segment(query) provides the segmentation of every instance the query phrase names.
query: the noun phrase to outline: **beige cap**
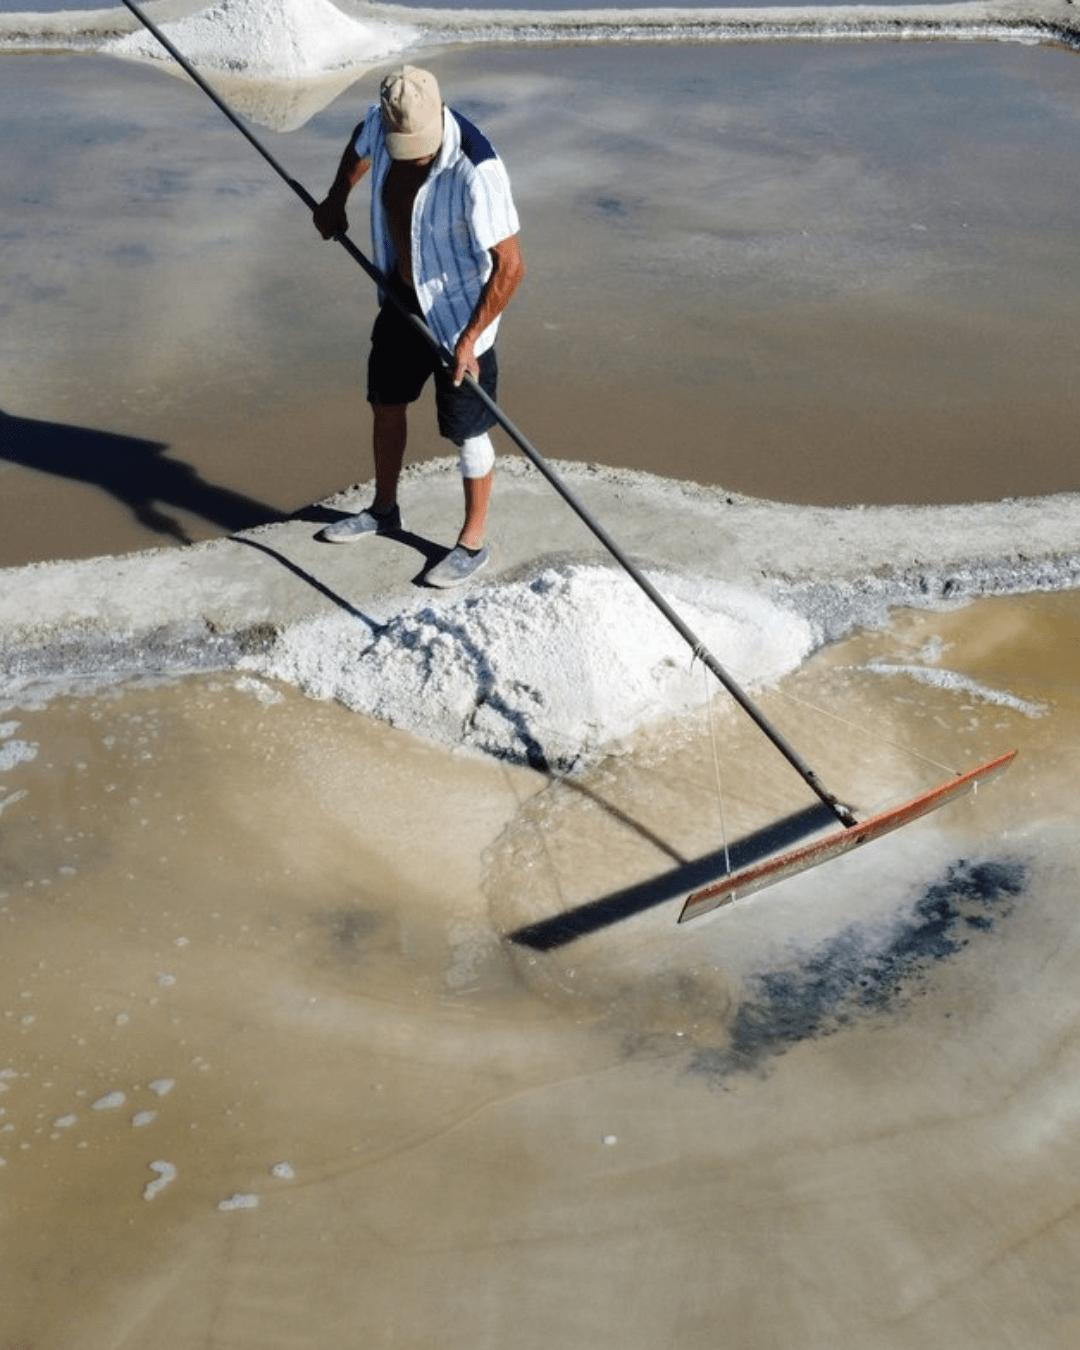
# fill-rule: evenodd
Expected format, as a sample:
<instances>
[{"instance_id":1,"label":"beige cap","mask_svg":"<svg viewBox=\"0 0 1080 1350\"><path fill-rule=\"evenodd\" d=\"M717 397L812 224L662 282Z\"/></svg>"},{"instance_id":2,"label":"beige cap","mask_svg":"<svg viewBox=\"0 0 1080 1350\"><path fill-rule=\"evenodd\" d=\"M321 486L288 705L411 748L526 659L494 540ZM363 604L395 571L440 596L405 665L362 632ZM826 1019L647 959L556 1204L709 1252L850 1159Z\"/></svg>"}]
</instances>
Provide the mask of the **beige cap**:
<instances>
[{"instance_id":1,"label":"beige cap","mask_svg":"<svg viewBox=\"0 0 1080 1350\"><path fill-rule=\"evenodd\" d=\"M442 143L442 103L437 81L431 73L419 68L405 65L385 77L380 88L381 109L387 149L392 160L407 160L423 158L437 153Z\"/></svg>"}]
</instances>

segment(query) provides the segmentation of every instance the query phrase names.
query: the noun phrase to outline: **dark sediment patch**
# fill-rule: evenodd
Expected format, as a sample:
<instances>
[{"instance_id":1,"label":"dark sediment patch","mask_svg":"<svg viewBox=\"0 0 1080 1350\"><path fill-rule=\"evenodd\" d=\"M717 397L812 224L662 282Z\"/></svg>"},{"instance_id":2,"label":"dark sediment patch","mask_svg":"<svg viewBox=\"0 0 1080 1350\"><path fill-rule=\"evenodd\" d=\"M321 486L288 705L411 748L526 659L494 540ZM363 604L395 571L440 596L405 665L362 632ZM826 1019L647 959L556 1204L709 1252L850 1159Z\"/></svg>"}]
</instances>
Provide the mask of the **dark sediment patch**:
<instances>
[{"instance_id":1,"label":"dark sediment patch","mask_svg":"<svg viewBox=\"0 0 1080 1350\"><path fill-rule=\"evenodd\" d=\"M798 968L761 973L750 982L756 993L739 1006L732 1022L728 1045L699 1051L691 1063L692 1072L722 1080L738 1072L760 1070L766 1061L802 1041L832 1034L861 1014L893 1007L938 963L952 958L966 946L972 935L990 933L998 919L1007 916L1027 885L1028 864L1009 858L975 862L960 860L949 867L941 879L929 886L884 942L859 926L848 927L815 952Z\"/></svg>"}]
</instances>

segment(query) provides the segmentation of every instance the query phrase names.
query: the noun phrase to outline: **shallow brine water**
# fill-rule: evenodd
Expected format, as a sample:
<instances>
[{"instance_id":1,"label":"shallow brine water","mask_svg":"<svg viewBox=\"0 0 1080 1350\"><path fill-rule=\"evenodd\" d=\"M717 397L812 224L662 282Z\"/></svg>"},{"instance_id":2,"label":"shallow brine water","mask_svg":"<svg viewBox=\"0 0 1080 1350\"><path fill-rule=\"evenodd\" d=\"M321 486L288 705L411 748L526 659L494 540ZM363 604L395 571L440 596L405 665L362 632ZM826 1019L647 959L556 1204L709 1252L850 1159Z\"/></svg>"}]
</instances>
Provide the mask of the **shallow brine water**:
<instances>
[{"instance_id":1,"label":"shallow brine water","mask_svg":"<svg viewBox=\"0 0 1080 1350\"><path fill-rule=\"evenodd\" d=\"M1069 1294L1080 1234L1073 1223L1077 1112L1076 891L1077 599L1071 594L993 600L944 611L912 611L825 650L761 699L824 776L867 810L1007 748L1020 748L1017 764L985 792L848 858L680 929L671 873L806 804L807 791L723 702L641 735L635 747L567 780L445 751L253 676L203 677L5 712L0 980L5 1322L14 1344L100 1346L419 1344L713 1344L719 1322L748 1344L880 1345L1058 1343L1077 1319ZM575 940L536 943L526 933L540 921L589 913Z\"/></svg>"},{"instance_id":2,"label":"shallow brine water","mask_svg":"<svg viewBox=\"0 0 1080 1350\"><path fill-rule=\"evenodd\" d=\"M519 202L529 275L503 326L503 406L547 456L634 467L774 499L825 502L962 501L1075 490L1078 204L1060 185L1080 179L1076 67L1070 54L1014 45L619 46L431 53L449 97L491 134L509 165ZM8 510L0 563L80 556L213 537L296 508L369 475L368 416L359 390L374 302L370 283L340 250L317 239L305 210L200 92L159 72L101 57L4 57L2 164L15 190L4 220L0 298L8 330L0 467ZM316 195L327 186L346 138L378 87L375 70L289 135L258 128L273 153ZM443 454L427 407L413 417L413 455ZM361 192L353 212L355 236L366 242L366 205Z\"/></svg>"}]
</instances>

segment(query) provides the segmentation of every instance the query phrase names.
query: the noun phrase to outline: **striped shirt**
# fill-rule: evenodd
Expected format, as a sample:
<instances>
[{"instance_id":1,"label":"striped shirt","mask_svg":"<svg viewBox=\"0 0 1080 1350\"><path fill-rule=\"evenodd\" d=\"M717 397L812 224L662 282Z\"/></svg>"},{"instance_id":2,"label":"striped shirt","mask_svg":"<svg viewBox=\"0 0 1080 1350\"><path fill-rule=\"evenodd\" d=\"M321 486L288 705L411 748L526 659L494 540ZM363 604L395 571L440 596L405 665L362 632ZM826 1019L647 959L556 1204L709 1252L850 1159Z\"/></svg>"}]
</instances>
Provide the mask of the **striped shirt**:
<instances>
[{"instance_id":1,"label":"striped shirt","mask_svg":"<svg viewBox=\"0 0 1080 1350\"><path fill-rule=\"evenodd\" d=\"M491 143L466 118L444 106L442 146L415 200L412 213L411 243L414 286L426 321L441 344L451 352L474 311L493 266L489 249L518 233L520 227L507 174ZM359 157L372 162L371 231L375 262L387 276L395 273L398 261L382 203L382 191L391 162L385 143L379 104L373 105L356 131L353 149ZM497 317L480 335L474 349L477 356L493 346L499 322Z\"/></svg>"}]
</instances>

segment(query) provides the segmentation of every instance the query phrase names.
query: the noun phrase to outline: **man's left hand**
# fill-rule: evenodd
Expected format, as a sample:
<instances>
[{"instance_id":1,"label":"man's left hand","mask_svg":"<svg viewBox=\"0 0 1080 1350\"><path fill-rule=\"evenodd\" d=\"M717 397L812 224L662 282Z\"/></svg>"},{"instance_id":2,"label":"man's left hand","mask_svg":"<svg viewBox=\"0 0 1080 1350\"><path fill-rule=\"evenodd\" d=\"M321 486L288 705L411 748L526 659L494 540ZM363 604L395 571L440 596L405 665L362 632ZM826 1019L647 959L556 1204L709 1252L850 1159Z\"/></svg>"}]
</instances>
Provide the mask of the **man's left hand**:
<instances>
[{"instance_id":1,"label":"man's left hand","mask_svg":"<svg viewBox=\"0 0 1080 1350\"><path fill-rule=\"evenodd\" d=\"M474 342L462 338L458 343L454 352L452 375L452 379L455 386L460 386L466 374L478 379L480 371L479 362L474 353Z\"/></svg>"}]
</instances>

